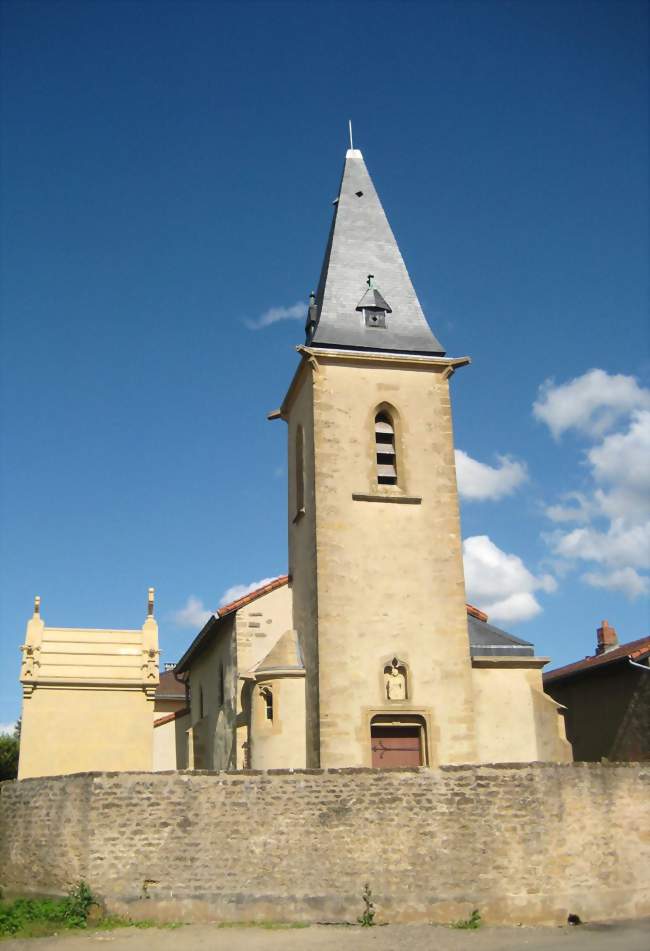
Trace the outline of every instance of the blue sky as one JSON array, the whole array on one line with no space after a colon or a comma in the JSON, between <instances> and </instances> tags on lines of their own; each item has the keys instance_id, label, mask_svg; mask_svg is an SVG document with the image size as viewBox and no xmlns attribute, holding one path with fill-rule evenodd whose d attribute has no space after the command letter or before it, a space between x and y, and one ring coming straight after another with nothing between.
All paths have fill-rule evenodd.
<instances>
[{"instance_id":1,"label":"blue sky","mask_svg":"<svg viewBox=\"0 0 650 951\"><path fill-rule=\"evenodd\" d=\"M303 321L289 317L252 329L272 308L296 314L316 283L345 150L349 116L432 327L451 355L471 354L474 364L456 375L452 387L469 593L501 626L530 639L557 664L592 653L597 623L607 617L625 641L648 633L648 414L647 9L645 3L617 2L288 3L104 2L3 3L2 550L0 725L19 714L19 647L35 593L41 594L44 621L57 626L138 627L145 614L147 585L155 585L164 661L178 658L194 634L199 616L231 590L286 570L285 431L264 414L278 405L293 372Z\"/></svg>"}]
</instances>

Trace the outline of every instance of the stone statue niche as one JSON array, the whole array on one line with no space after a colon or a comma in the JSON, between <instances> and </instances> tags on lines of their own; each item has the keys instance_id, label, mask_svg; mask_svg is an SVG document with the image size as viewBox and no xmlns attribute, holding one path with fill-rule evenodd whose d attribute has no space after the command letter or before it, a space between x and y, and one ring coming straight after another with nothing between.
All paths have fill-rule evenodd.
<instances>
[{"instance_id":1,"label":"stone statue niche","mask_svg":"<svg viewBox=\"0 0 650 951\"><path fill-rule=\"evenodd\" d=\"M407 699L407 675L406 666L395 657L394 657L391 663L384 667L384 678L386 699L390 701L402 701Z\"/></svg>"}]
</instances>

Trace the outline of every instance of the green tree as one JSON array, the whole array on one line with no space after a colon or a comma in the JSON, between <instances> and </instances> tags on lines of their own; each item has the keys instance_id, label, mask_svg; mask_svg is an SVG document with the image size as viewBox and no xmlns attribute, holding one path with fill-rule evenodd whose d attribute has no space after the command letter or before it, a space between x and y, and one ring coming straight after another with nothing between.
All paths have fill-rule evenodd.
<instances>
[{"instance_id":1,"label":"green tree","mask_svg":"<svg viewBox=\"0 0 650 951\"><path fill-rule=\"evenodd\" d=\"M18 721L13 736L8 734L0 734L0 781L17 778L20 740L20 721Z\"/></svg>"}]
</instances>

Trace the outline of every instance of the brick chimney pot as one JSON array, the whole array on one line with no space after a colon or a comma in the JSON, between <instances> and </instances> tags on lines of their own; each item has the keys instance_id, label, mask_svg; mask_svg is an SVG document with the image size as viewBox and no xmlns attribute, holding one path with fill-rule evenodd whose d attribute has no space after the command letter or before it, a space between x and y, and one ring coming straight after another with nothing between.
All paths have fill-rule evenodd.
<instances>
[{"instance_id":1,"label":"brick chimney pot","mask_svg":"<svg viewBox=\"0 0 650 951\"><path fill-rule=\"evenodd\" d=\"M596 655L602 654L614 649L618 646L618 638L615 629L609 625L608 620L603 620L601 626L597 630L597 638Z\"/></svg>"}]
</instances>

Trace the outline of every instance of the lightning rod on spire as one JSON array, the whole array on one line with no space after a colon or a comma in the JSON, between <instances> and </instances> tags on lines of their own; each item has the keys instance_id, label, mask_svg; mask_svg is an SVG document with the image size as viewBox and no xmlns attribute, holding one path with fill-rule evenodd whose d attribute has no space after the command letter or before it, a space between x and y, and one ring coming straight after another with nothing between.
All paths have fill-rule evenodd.
<instances>
[{"instance_id":1,"label":"lightning rod on spire","mask_svg":"<svg viewBox=\"0 0 650 951\"><path fill-rule=\"evenodd\" d=\"M353 150L354 148L353 143L352 122L350 118L349 123L349 131L350 145L350 149Z\"/></svg>"}]
</instances>

